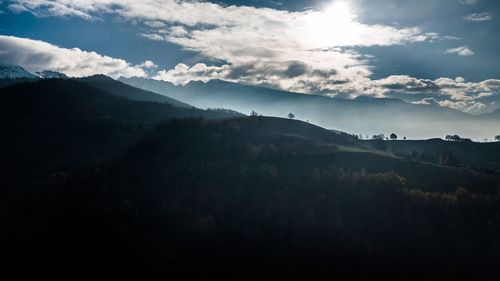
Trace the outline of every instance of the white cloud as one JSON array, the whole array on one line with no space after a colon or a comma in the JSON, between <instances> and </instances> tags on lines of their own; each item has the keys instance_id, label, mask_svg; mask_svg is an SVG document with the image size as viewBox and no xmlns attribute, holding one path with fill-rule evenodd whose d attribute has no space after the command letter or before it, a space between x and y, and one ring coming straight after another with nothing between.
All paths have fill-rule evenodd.
<instances>
[{"instance_id":1,"label":"white cloud","mask_svg":"<svg viewBox=\"0 0 500 281\"><path fill-rule=\"evenodd\" d=\"M49 1L29 0L31 1L12 1L17 3L14 3L7 7L12 11L17 13L24 12L31 12L36 15L41 17L48 16L74 16L84 18L89 20L93 17L77 8L73 8L72 6L61 3ZM42 8L35 11L33 9L33 8Z\"/></svg>"},{"instance_id":2,"label":"white cloud","mask_svg":"<svg viewBox=\"0 0 500 281\"><path fill-rule=\"evenodd\" d=\"M437 101L438 104L443 107L446 107L462 111L469 113L476 113L482 111L486 106L486 105L480 102L454 101L446 100L442 100L444 101Z\"/></svg>"},{"instance_id":3,"label":"white cloud","mask_svg":"<svg viewBox=\"0 0 500 281\"><path fill-rule=\"evenodd\" d=\"M405 94L415 94L419 96L425 96L427 97L412 103L419 104L432 104L455 109L471 113L483 113L488 110L485 99L495 96L500 98L500 80L488 80L478 83L470 82L466 82L463 77L458 77L454 79L446 78L441 78L434 80L418 79L406 76L390 76L390 77L372 82L376 85L374 87L381 87L380 92L384 95L389 95L393 97ZM488 102L493 107L494 103ZM490 109L495 109L495 106Z\"/></svg>"},{"instance_id":4,"label":"white cloud","mask_svg":"<svg viewBox=\"0 0 500 281\"><path fill-rule=\"evenodd\" d=\"M489 13L475 13L468 15L463 18L464 19L468 21L489 21L493 20L494 17L493 14Z\"/></svg>"},{"instance_id":5,"label":"white cloud","mask_svg":"<svg viewBox=\"0 0 500 281\"><path fill-rule=\"evenodd\" d=\"M190 67L186 65L181 63L176 66L175 69L169 70L163 70L158 72L157 76L154 77L154 79L168 81L173 83L177 85L181 84L183 85L191 81L201 81L206 82L213 79L221 79L227 76L230 68L228 65L219 66L208 66L205 64L200 63Z\"/></svg>"},{"instance_id":6,"label":"white cloud","mask_svg":"<svg viewBox=\"0 0 500 281\"><path fill-rule=\"evenodd\" d=\"M0 35L0 61L12 64L20 65L32 72L47 70L51 70L64 73L69 76L76 77L87 76L95 74L103 74L115 77L123 76L127 77L134 76L146 76L144 70L139 66L134 66L121 59L101 55L94 52L89 52L74 48L71 49L63 48L41 41L9 36L4 36Z\"/></svg>"},{"instance_id":7,"label":"white cloud","mask_svg":"<svg viewBox=\"0 0 500 281\"><path fill-rule=\"evenodd\" d=\"M157 66L153 61L147 60L142 63L138 65L138 67L143 68L147 68L151 69L158 68L158 64Z\"/></svg>"},{"instance_id":8,"label":"white cloud","mask_svg":"<svg viewBox=\"0 0 500 281\"><path fill-rule=\"evenodd\" d=\"M448 49L445 52L445 54L455 54L461 56L471 56L475 54L476 53L466 46L462 46L460 47Z\"/></svg>"},{"instance_id":9,"label":"white cloud","mask_svg":"<svg viewBox=\"0 0 500 281\"><path fill-rule=\"evenodd\" d=\"M141 36L148 39L155 41L164 41L164 37L158 34L143 33L139 35Z\"/></svg>"},{"instance_id":10,"label":"white cloud","mask_svg":"<svg viewBox=\"0 0 500 281\"><path fill-rule=\"evenodd\" d=\"M242 6L224 6L207 2L167 0L150 0L146 1L124 0L14 0L15 4L36 15L75 16L87 19L98 18L103 14L117 15L132 22L141 22L145 30L139 36L153 40L171 42L207 58L223 62L229 66L231 70L228 75L234 79L237 72L241 74L238 81L247 83L262 84L278 88L301 92L327 92L336 90L341 82L351 81L349 91L364 90L355 85L354 81L362 83L372 75L369 57L351 50L354 46L387 46L434 40L440 36L435 33L426 33L416 27L403 28L386 25L373 25L361 23L347 5L334 5L321 11L309 10L298 12ZM177 81L182 74L193 77L191 72L181 73L166 70L158 75ZM297 75L281 75L282 71Z\"/></svg>"}]
</instances>

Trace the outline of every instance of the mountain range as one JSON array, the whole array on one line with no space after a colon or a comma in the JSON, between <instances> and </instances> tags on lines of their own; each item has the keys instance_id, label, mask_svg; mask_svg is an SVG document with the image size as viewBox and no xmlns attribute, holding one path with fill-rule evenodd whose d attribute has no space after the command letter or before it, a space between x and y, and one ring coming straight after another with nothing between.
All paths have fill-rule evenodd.
<instances>
[{"instance_id":1,"label":"mountain range","mask_svg":"<svg viewBox=\"0 0 500 281\"><path fill-rule=\"evenodd\" d=\"M306 121L328 128L360 134L364 137L382 133L386 134L395 133L401 136L418 139L439 137L443 137L447 134L457 134L478 140L491 139L500 131L500 124L497 117L498 113L476 116L453 109L434 105L424 105L408 103L401 100L388 98L373 98L362 96L352 100L287 92L260 87L244 85L218 80L212 80L206 83L197 81L190 82L184 86L176 86L168 82L135 77L136 78L119 78L122 82L147 90L168 96L201 108L208 108L217 107L223 104L227 107L240 112L249 113L253 110L267 116L286 117L290 111L299 119Z\"/></svg>"},{"instance_id":2,"label":"mountain range","mask_svg":"<svg viewBox=\"0 0 500 281\"><path fill-rule=\"evenodd\" d=\"M476 140L492 139L500 133L499 111L480 115L473 115L457 110L436 105L427 105L415 104L392 98L374 98L363 96L353 99L343 99L311 94L303 94L288 92L262 87L238 84L220 80L212 80L207 82L193 81L185 85L175 85L168 82L138 77L118 79L121 83L113 83L113 79L102 75L74 79L89 83L98 88L136 100L162 102L183 107L212 108L225 108L248 114L253 111L266 116L285 117L291 112L299 119L327 128L354 133L366 138L383 133L387 135L393 133L411 139L422 139L442 137L451 133ZM67 78L64 74L48 71L32 74L18 66L3 65L3 71L0 77L0 87L14 84L25 81L34 81L47 78Z\"/></svg>"}]
</instances>

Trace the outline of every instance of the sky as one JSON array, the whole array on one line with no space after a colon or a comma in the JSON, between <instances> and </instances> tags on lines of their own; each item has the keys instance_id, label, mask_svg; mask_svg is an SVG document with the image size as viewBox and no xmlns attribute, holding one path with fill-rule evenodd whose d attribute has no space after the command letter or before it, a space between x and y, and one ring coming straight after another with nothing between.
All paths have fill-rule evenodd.
<instances>
[{"instance_id":1,"label":"sky","mask_svg":"<svg viewBox=\"0 0 500 281\"><path fill-rule=\"evenodd\" d=\"M419 1L397 0L230 0L222 1L140 0L0 0L0 62L20 65L31 71L54 70L76 77L98 74L120 77L142 76L182 84L195 80L205 81L219 79L245 84L258 85L295 92L320 94L341 98L354 98L361 95L396 98L419 104L434 104L476 114L489 112L499 107L496 101L500 93L500 13L500 0L423 0Z\"/></svg>"}]
</instances>

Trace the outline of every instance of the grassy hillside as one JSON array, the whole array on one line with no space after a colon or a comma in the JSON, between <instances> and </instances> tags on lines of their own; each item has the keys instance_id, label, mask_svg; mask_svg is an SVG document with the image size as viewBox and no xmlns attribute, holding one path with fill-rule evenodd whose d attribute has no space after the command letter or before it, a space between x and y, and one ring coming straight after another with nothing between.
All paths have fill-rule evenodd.
<instances>
[{"instance_id":1,"label":"grassy hillside","mask_svg":"<svg viewBox=\"0 0 500 281\"><path fill-rule=\"evenodd\" d=\"M293 166L299 169L311 170L334 166L349 171L363 172L369 174L394 172L405 178L405 185L409 188L418 188L428 191L452 191L461 186L476 192L487 193L495 193L499 174L479 173L468 168L406 159L391 152L368 147L361 141L350 135L332 132L304 122L279 118L261 117L246 117L248 118L208 122L202 121L185 122L185 126L176 123L158 128L144 139L140 151L136 156L142 159L148 159L148 155L158 157L164 149L178 153L179 159L170 154L163 157L176 165L181 161L188 163L196 163L209 159L213 161L223 160L229 163L233 161L248 164L254 157L257 162L274 167L285 166ZM166 163L154 163L144 160L140 167L151 166L147 170L154 171L156 166L161 167ZM282 149L287 151L289 158L285 158L278 152ZM284 176L294 172L283 172Z\"/></svg>"},{"instance_id":2,"label":"grassy hillside","mask_svg":"<svg viewBox=\"0 0 500 281\"><path fill-rule=\"evenodd\" d=\"M383 149L406 159L440 164L457 167L462 167L485 173L496 174L500 173L500 142L488 143L460 142L454 141L446 141L439 139L432 139L430 140L408 141L393 141L385 142ZM376 147L372 141L372 147Z\"/></svg>"}]
</instances>

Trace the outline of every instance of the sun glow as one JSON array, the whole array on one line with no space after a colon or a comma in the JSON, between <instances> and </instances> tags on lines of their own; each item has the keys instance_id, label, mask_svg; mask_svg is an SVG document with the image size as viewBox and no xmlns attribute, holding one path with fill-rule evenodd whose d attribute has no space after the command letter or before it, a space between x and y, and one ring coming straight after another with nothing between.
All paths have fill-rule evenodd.
<instances>
[{"instance_id":1,"label":"sun glow","mask_svg":"<svg viewBox=\"0 0 500 281\"><path fill-rule=\"evenodd\" d=\"M359 24L356 21L356 17L350 4L346 1L335 1L320 11L312 12L307 19L307 26L311 35L311 39L313 44L323 47L329 47L337 45L342 45L342 43L347 41L356 35L356 30Z\"/></svg>"},{"instance_id":2,"label":"sun glow","mask_svg":"<svg viewBox=\"0 0 500 281\"><path fill-rule=\"evenodd\" d=\"M355 17L352 12L351 9L350 5L346 2L342 1L338 1L333 3L326 7L323 11L324 16L328 18L331 21L337 23L348 23L352 21Z\"/></svg>"}]
</instances>

